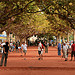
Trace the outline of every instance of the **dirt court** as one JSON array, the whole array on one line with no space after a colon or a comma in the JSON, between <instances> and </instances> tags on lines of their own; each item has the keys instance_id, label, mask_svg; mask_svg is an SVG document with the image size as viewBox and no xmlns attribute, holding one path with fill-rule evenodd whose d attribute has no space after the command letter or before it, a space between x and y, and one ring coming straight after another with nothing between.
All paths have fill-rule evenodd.
<instances>
[{"instance_id":1,"label":"dirt court","mask_svg":"<svg viewBox=\"0 0 75 75\"><path fill-rule=\"evenodd\" d=\"M57 55L57 48L55 47L49 47L48 52L49 53L45 53L44 51L43 56L43 60L38 60L38 51L37 47L28 47L27 54L27 55L28 56L24 57L23 54L14 52L10 52L8 58L7 65L5 68L4 66L0 67L0 75L51 75L49 74L54 75L64 75L62 74L67 75L72 75L72 74L74 75L75 71L75 61L69 61L70 59L70 55L69 54L68 61L65 61L64 62L64 58L61 58L63 57ZM1 54L0 56L0 63L1 61ZM25 61L24 59L25 57L26 59Z\"/></svg>"},{"instance_id":2,"label":"dirt court","mask_svg":"<svg viewBox=\"0 0 75 75\"><path fill-rule=\"evenodd\" d=\"M59 70L1 70L0 73L0 75L74 75L75 73L75 71L71 71Z\"/></svg>"}]
</instances>

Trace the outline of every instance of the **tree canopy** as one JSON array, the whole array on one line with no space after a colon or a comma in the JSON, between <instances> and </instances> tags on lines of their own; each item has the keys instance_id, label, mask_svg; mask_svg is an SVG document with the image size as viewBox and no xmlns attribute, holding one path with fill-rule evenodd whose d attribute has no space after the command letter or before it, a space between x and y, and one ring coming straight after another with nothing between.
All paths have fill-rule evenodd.
<instances>
[{"instance_id":1,"label":"tree canopy","mask_svg":"<svg viewBox=\"0 0 75 75\"><path fill-rule=\"evenodd\" d=\"M24 37L26 36L28 37L34 34L49 33L54 34L52 35L62 34L63 32L65 33L72 29L75 29L75 1L73 0L0 0L0 32L4 30L5 30L10 33L11 32L12 32L20 37Z\"/></svg>"}]
</instances>

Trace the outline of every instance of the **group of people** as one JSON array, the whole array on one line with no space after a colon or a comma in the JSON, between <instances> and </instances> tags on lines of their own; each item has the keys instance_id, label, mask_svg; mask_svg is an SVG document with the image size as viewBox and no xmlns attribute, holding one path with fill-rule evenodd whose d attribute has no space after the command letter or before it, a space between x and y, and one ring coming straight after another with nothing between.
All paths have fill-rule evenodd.
<instances>
[{"instance_id":1,"label":"group of people","mask_svg":"<svg viewBox=\"0 0 75 75\"><path fill-rule=\"evenodd\" d=\"M15 48L17 49L15 51L18 52L20 48L22 52L22 55L24 52L24 56L26 56L27 50L27 45L24 41L21 45L21 47L19 46L18 48L18 43L16 41L16 45L15 43L14 47L13 46L12 42L10 42L10 44L7 42L6 42L0 46L3 48L2 56L1 61L0 67L1 66L3 65L3 61L5 57L4 67L5 66L6 66L8 54L8 52L14 51L14 49L12 48ZM38 45L38 49L39 59L37 60L43 60L43 55L44 47L45 45L45 53L48 53L48 43L45 41L44 43L40 41ZM26 58L23 59L26 60Z\"/></svg>"},{"instance_id":2,"label":"group of people","mask_svg":"<svg viewBox=\"0 0 75 75\"><path fill-rule=\"evenodd\" d=\"M21 46L19 42L14 43L16 42L10 42L9 45L9 50L10 52L14 52L15 51L17 53L21 52L22 54L22 48L23 42ZM4 43L0 43L0 50L2 54L3 52L3 45L5 45L5 41Z\"/></svg>"},{"instance_id":3,"label":"group of people","mask_svg":"<svg viewBox=\"0 0 75 75\"><path fill-rule=\"evenodd\" d=\"M68 42L64 43L63 42L62 47L60 43L58 43L58 55L61 55L61 47L62 49L63 56L61 56L65 58L65 61L69 60L68 59L68 53L70 48L68 43L66 43ZM6 67L7 60L9 49L10 47L12 50L12 43L9 44L8 42L5 42L5 44L3 44L2 49L3 47L3 51L1 61L1 65L0 66L4 65L3 64L3 61L5 57L4 67L5 65ZM37 60L43 60L43 55L44 49L45 47L45 53L48 53L48 45L46 41L45 42L41 42L41 40L38 45L38 49L39 59ZM16 49L16 53L18 50L19 49L21 49L22 53L24 53L24 56L26 56L27 50L27 45L24 41L21 45L22 46L18 48L18 45L16 41L16 47L15 45ZM71 47L72 51L71 52L71 62L73 59L73 54L74 56L74 62L75 60L75 44L74 41ZM25 57L24 60L26 59ZM14 51L14 50L13 49L13 51Z\"/></svg>"},{"instance_id":4,"label":"group of people","mask_svg":"<svg viewBox=\"0 0 75 75\"><path fill-rule=\"evenodd\" d=\"M69 61L72 61L73 60L73 56L74 54L74 62L75 60L75 42L73 42L73 43L70 48L69 42L68 44L67 42L62 44L62 47L59 41L58 46L58 55L61 55L61 48L62 50L63 56L61 56L65 58L65 61L69 60L68 59L68 55L70 52L71 56L71 60Z\"/></svg>"},{"instance_id":5,"label":"group of people","mask_svg":"<svg viewBox=\"0 0 75 75\"><path fill-rule=\"evenodd\" d=\"M12 46L11 48L8 42L5 42L5 44L1 45L3 49L2 54L1 62L0 66L4 65L3 64L3 61L5 57L4 67L5 65L6 67L8 55L9 49L10 47L12 50ZM27 45L24 41L23 44L21 46L22 51L24 52L24 56L26 56L27 50ZM25 58L24 57L24 59L25 59Z\"/></svg>"}]
</instances>

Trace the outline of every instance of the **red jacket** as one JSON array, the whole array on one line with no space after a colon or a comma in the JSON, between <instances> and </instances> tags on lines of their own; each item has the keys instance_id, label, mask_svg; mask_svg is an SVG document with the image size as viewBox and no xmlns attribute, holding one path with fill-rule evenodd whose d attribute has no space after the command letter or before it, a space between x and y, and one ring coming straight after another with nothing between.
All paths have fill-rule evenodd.
<instances>
[{"instance_id":1,"label":"red jacket","mask_svg":"<svg viewBox=\"0 0 75 75\"><path fill-rule=\"evenodd\" d=\"M71 49L72 47L72 51L75 51L75 44L72 44Z\"/></svg>"}]
</instances>

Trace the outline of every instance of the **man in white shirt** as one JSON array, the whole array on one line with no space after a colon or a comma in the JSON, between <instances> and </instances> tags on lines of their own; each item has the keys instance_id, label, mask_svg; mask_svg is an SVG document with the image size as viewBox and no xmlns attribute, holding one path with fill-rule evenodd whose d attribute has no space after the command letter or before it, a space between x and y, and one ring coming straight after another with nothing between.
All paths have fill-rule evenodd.
<instances>
[{"instance_id":1,"label":"man in white shirt","mask_svg":"<svg viewBox=\"0 0 75 75\"><path fill-rule=\"evenodd\" d=\"M63 52L65 59L66 62L67 60L67 46L64 42L63 47Z\"/></svg>"},{"instance_id":2,"label":"man in white shirt","mask_svg":"<svg viewBox=\"0 0 75 75\"><path fill-rule=\"evenodd\" d=\"M23 44L21 46L24 53L24 56L26 56L27 50L27 45L24 41ZM25 61L25 58L24 59Z\"/></svg>"},{"instance_id":3,"label":"man in white shirt","mask_svg":"<svg viewBox=\"0 0 75 75\"><path fill-rule=\"evenodd\" d=\"M3 46L6 45L5 42L1 44L2 50L1 54L2 52L3 54Z\"/></svg>"},{"instance_id":4,"label":"man in white shirt","mask_svg":"<svg viewBox=\"0 0 75 75\"><path fill-rule=\"evenodd\" d=\"M69 44L70 43L66 42L67 50L67 57L68 55L68 50L70 47L69 48Z\"/></svg>"},{"instance_id":5,"label":"man in white shirt","mask_svg":"<svg viewBox=\"0 0 75 75\"><path fill-rule=\"evenodd\" d=\"M66 42L67 50L69 48L69 44L70 43Z\"/></svg>"},{"instance_id":6,"label":"man in white shirt","mask_svg":"<svg viewBox=\"0 0 75 75\"><path fill-rule=\"evenodd\" d=\"M38 48L39 59L37 60L44 59L42 57L44 56L42 56L44 48L43 50L43 45L40 41L39 43Z\"/></svg>"}]
</instances>

